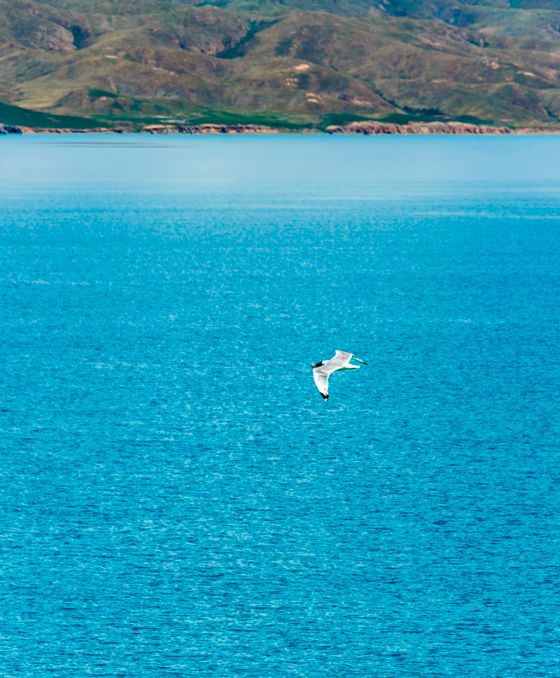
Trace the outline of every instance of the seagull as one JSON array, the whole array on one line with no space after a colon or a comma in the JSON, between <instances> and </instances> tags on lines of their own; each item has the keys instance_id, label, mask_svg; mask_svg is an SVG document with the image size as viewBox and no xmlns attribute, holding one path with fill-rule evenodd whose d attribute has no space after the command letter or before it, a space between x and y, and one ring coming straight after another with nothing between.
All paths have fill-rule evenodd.
<instances>
[{"instance_id":1,"label":"seagull","mask_svg":"<svg viewBox=\"0 0 560 678\"><path fill-rule=\"evenodd\" d=\"M320 361L312 365L314 381L324 401L329 400L328 385L328 381L330 374L340 370L354 370L359 369L359 365L351 364L350 360L354 359L367 366L367 362L352 353L336 350L334 356L330 359L326 361Z\"/></svg>"}]
</instances>

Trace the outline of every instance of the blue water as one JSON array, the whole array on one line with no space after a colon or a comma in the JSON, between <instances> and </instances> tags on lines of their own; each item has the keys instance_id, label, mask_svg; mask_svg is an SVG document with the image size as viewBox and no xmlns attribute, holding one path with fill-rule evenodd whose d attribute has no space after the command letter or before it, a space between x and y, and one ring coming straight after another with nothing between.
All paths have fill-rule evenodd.
<instances>
[{"instance_id":1,"label":"blue water","mask_svg":"<svg viewBox=\"0 0 560 678\"><path fill-rule=\"evenodd\" d=\"M0 446L0 676L14 678L105 676L375 677L464 676L512 678L560 675L560 138L127 137L37 137L0 139ZM331 401L323 403L313 384L309 364L330 357L336 348L367 358L370 366L331 378Z\"/></svg>"}]
</instances>

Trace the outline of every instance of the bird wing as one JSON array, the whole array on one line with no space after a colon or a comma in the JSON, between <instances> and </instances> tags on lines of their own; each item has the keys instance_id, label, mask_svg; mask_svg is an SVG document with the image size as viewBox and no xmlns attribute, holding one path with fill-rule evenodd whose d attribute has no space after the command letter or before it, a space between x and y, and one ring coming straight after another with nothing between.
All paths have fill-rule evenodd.
<instances>
[{"instance_id":1,"label":"bird wing","mask_svg":"<svg viewBox=\"0 0 560 678\"><path fill-rule=\"evenodd\" d=\"M325 362L324 367L327 367L330 373L342 368L346 366L350 361L352 357L352 354L344 351L336 350L335 352L335 356L329 360Z\"/></svg>"},{"instance_id":2,"label":"bird wing","mask_svg":"<svg viewBox=\"0 0 560 678\"><path fill-rule=\"evenodd\" d=\"M313 376L315 384L320 392L324 399L328 399L328 374L322 367L318 367L313 369Z\"/></svg>"}]
</instances>

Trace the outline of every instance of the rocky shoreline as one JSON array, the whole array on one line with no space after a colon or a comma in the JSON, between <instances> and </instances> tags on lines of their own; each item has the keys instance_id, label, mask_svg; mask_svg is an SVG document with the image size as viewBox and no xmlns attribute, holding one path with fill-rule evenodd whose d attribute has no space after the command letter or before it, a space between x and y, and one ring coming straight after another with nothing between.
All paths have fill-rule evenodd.
<instances>
[{"instance_id":1,"label":"rocky shoreline","mask_svg":"<svg viewBox=\"0 0 560 678\"><path fill-rule=\"evenodd\" d=\"M503 126L480 125L451 121L440 122L440 121L423 123L417 122L398 124L370 121L364 122L355 122L342 126L327 126L326 131L332 134L351 134L374 135L386 134L397 135L427 135L431 134L464 135L498 135L541 134L555 134L560 133L560 128L511 128Z\"/></svg>"},{"instance_id":2,"label":"rocky shoreline","mask_svg":"<svg viewBox=\"0 0 560 678\"><path fill-rule=\"evenodd\" d=\"M450 135L503 135L560 134L560 128L511 128L503 126L478 125L453 121L397 124L373 121L351 122L346 125L329 125L324 130L313 128L303 128L299 129L277 128L254 124L236 124L232 125L218 124L187 125L181 124L160 124L148 125L138 129L122 127L81 129L67 128L34 128L22 126L0 124L0 135L11 134L19 135L28 134L122 134L136 132L157 135L187 134L191 135L250 134L317 133L339 134L380 135L427 135L431 134Z\"/></svg>"}]
</instances>

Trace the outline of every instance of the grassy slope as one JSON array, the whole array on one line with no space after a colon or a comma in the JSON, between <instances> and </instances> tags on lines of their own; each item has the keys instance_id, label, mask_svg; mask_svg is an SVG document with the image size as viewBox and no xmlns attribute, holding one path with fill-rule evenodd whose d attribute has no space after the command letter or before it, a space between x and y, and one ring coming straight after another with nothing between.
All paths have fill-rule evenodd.
<instances>
[{"instance_id":1,"label":"grassy slope","mask_svg":"<svg viewBox=\"0 0 560 678\"><path fill-rule=\"evenodd\" d=\"M552 0L480 0L476 5L444 0L301 0L219 0L201 3L160 0L51 0L46 2L0 0L0 99L27 108L59 115L91 116L108 122L249 122L296 126L369 118L392 120L465 119L516 125L556 125L560 114L560 11ZM23 123L31 114L1 106L0 122ZM52 126L85 126L58 123Z\"/></svg>"},{"instance_id":2,"label":"grassy slope","mask_svg":"<svg viewBox=\"0 0 560 678\"><path fill-rule=\"evenodd\" d=\"M17 126L25 126L35 128L56 128L83 129L107 127L107 123L91 118L72 116L58 115L26 109L16 106L0 102L0 123Z\"/></svg>"}]
</instances>

